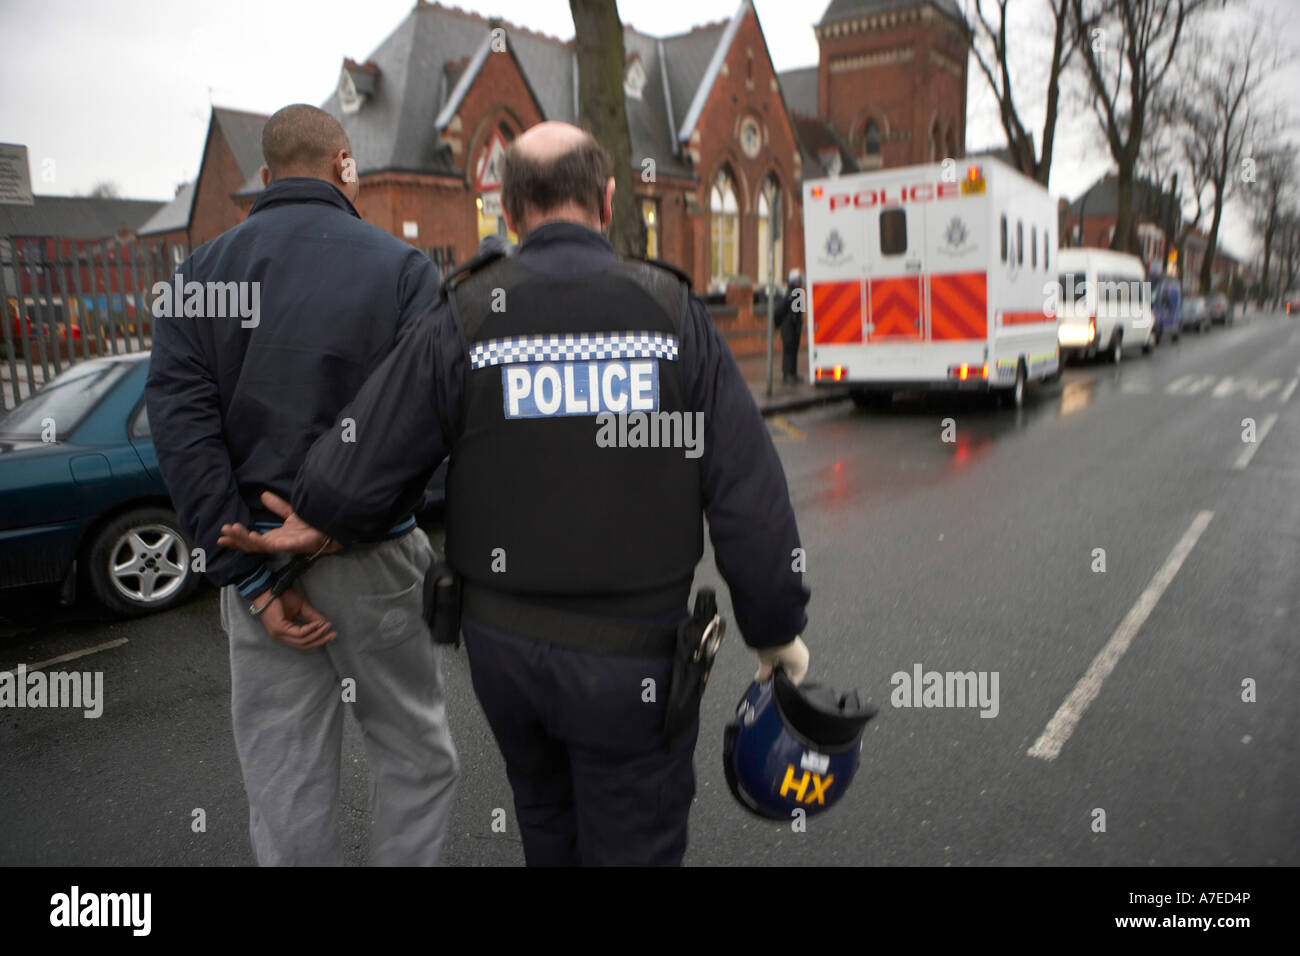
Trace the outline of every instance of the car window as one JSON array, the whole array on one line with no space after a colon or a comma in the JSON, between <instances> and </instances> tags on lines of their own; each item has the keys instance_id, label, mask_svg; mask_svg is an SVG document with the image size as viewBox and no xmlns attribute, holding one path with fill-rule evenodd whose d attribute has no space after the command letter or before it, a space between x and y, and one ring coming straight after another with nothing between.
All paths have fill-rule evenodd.
<instances>
[{"instance_id":1,"label":"car window","mask_svg":"<svg viewBox=\"0 0 1300 956\"><path fill-rule=\"evenodd\" d=\"M56 440L64 440L130 370L130 366L119 361L76 366L63 373L37 391L0 420L0 438L23 440L40 440L49 433L47 423L52 422Z\"/></svg>"}]
</instances>

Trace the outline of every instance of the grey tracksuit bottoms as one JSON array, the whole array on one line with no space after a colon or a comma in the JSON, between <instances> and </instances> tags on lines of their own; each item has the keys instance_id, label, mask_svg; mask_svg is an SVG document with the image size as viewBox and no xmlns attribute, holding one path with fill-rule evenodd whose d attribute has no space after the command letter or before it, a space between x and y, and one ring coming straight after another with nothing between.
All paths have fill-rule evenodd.
<instances>
[{"instance_id":1,"label":"grey tracksuit bottoms","mask_svg":"<svg viewBox=\"0 0 1300 956\"><path fill-rule=\"evenodd\" d=\"M250 807L251 841L260 865L340 865L343 861L340 833L340 769L344 710L350 709L361 725L372 779L371 863L382 865L432 865L438 862L459 768L446 717L441 676L431 637L422 615L423 577L434 555L425 533L418 528L399 538L322 557L294 585L333 624L338 636L323 648L302 652L270 638L233 586L221 589L221 617L231 650L233 730Z\"/></svg>"}]
</instances>

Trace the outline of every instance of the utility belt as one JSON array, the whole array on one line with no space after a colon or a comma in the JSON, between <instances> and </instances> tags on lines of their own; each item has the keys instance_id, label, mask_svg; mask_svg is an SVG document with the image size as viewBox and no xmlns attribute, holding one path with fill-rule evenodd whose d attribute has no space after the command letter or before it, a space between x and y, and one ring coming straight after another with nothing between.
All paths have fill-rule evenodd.
<instances>
[{"instance_id":1,"label":"utility belt","mask_svg":"<svg viewBox=\"0 0 1300 956\"><path fill-rule=\"evenodd\" d=\"M680 624L671 627L603 617L523 601L459 578L449 567L436 560L425 582L425 611L435 643L459 645L461 614L490 626L574 650L600 654L672 660L672 675L665 715L664 745L670 749L694 723L716 654L725 633L725 622L717 611L715 593L706 587L698 592L693 613Z\"/></svg>"}]
</instances>

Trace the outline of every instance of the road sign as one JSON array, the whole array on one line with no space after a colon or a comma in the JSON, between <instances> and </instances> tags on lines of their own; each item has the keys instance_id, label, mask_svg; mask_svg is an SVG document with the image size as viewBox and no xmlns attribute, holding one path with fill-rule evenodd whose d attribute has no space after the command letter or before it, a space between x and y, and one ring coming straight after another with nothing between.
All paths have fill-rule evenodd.
<instances>
[{"instance_id":1,"label":"road sign","mask_svg":"<svg viewBox=\"0 0 1300 956\"><path fill-rule=\"evenodd\" d=\"M501 189L506 147L505 141L499 130L493 130L483 157L479 164L475 187L480 194Z\"/></svg>"},{"instance_id":2,"label":"road sign","mask_svg":"<svg viewBox=\"0 0 1300 956\"><path fill-rule=\"evenodd\" d=\"M34 205L34 201L31 186L27 149L26 145L8 144L0 144L0 204Z\"/></svg>"}]
</instances>

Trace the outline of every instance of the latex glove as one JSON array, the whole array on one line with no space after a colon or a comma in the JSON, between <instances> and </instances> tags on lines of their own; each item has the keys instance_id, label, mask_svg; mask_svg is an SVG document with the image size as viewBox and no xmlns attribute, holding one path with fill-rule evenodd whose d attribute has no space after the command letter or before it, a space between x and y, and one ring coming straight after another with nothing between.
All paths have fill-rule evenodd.
<instances>
[{"instance_id":1,"label":"latex glove","mask_svg":"<svg viewBox=\"0 0 1300 956\"><path fill-rule=\"evenodd\" d=\"M799 635L793 641L785 645L759 651L760 665L754 679L761 682L771 677L775 664L780 663L787 675L795 685L802 683L809 669L810 652Z\"/></svg>"}]
</instances>

